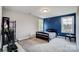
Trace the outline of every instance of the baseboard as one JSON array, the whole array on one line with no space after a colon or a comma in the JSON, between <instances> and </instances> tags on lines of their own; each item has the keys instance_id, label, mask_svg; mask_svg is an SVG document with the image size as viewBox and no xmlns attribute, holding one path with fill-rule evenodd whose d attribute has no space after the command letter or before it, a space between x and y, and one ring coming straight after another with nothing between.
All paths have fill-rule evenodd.
<instances>
[{"instance_id":1,"label":"baseboard","mask_svg":"<svg viewBox=\"0 0 79 59\"><path fill-rule=\"evenodd\" d=\"M21 41L19 40L29 39L35 37L35 35L31 35L33 36L28 36L17 38L17 40L18 40Z\"/></svg>"}]
</instances>

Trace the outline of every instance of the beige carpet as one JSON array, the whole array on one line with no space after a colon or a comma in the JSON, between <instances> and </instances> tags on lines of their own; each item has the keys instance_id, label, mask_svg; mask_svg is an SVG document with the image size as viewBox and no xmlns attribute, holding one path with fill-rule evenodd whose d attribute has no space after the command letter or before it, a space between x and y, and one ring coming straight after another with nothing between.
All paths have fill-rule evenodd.
<instances>
[{"instance_id":1,"label":"beige carpet","mask_svg":"<svg viewBox=\"0 0 79 59\"><path fill-rule=\"evenodd\" d=\"M24 39L18 42L27 52L28 50L24 48L28 48L35 45L49 43L45 40L41 39L33 37L34 38Z\"/></svg>"},{"instance_id":2,"label":"beige carpet","mask_svg":"<svg viewBox=\"0 0 79 59\"><path fill-rule=\"evenodd\" d=\"M53 39L49 42L45 41L41 39L33 38L27 39L20 41L19 42L21 46L22 46L25 51L30 52L78 52L79 50L78 48L77 50L77 47L75 43L72 43L68 41L61 37L58 37Z\"/></svg>"}]
</instances>

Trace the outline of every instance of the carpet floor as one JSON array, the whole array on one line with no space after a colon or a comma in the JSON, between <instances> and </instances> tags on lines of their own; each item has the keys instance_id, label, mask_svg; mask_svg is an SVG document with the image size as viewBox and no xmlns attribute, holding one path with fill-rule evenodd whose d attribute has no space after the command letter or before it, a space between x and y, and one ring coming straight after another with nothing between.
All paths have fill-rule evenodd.
<instances>
[{"instance_id":1,"label":"carpet floor","mask_svg":"<svg viewBox=\"0 0 79 59\"><path fill-rule=\"evenodd\" d=\"M36 38L25 39L21 41L19 41L19 43L23 48L25 51L30 52L78 52L79 50L77 48L76 43L72 43L68 41L61 37L58 37L53 39L49 42L48 42L44 40Z\"/></svg>"}]
</instances>

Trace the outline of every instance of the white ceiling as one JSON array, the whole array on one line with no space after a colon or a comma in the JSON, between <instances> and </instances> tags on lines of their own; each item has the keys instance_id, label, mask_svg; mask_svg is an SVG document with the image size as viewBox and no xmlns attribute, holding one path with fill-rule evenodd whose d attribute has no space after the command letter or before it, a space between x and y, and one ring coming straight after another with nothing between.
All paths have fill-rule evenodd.
<instances>
[{"instance_id":1,"label":"white ceiling","mask_svg":"<svg viewBox=\"0 0 79 59\"><path fill-rule=\"evenodd\" d=\"M3 9L12 10L18 12L29 13L35 16L42 18L52 17L62 15L73 13L77 12L77 7L75 6L7 6L3 7ZM47 13L43 13L41 10L43 9L48 9L48 12Z\"/></svg>"}]
</instances>

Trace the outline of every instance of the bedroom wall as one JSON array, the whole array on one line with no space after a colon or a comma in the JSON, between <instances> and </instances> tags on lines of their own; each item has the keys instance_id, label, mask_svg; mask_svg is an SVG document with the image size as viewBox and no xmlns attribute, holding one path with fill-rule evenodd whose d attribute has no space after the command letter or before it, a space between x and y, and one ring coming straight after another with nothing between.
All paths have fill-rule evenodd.
<instances>
[{"instance_id":1,"label":"bedroom wall","mask_svg":"<svg viewBox=\"0 0 79 59\"><path fill-rule=\"evenodd\" d=\"M27 38L25 37L29 38L27 37L31 36L35 35L35 33L38 29L38 20L39 18L34 16L30 14L17 12L9 10L4 10L3 8L3 16L10 17L10 20L16 20L16 36L18 40L21 40Z\"/></svg>"},{"instance_id":2,"label":"bedroom wall","mask_svg":"<svg viewBox=\"0 0 79 59\"><path fill-rule=\"evenodd\" d=\"M76 18L77 16L76 23L76 40L78 48L79 48L79 9L78 7Z\"/></svg>"},{"instance_id":3,"label":"bedroom wall","mask_svg":"<svg viewBox=\"0 0 79 59\"><path fill-rule=\"evenodd\" d=\"M0 29L1 31L1 26L2 14L2 7L0 5Z\"/></svg>"},{"instance_id":4,"label":"bedroom wall","mask_svg":"<svg viewBox=\"0 0 79 59\"><path fill-rule=\"evenodd\" d=\"M56 29L59 34L60 36L61 34L61 36L66 34L67 33L62 33L61 30L61 17L68 16L74 16L75 18L74 23L74 27L77 27L76 26L76 17L75 13L71 13L73 14L62 15L54 17L46 18L44 20L44 31L46 31L46 29ZM76 29L74 28L74 33L76 33Z\"/></svg>"},{"instance_id":5,"label":"bedroom wall","mask_svg":"<svg viewBox=\"0 0 79 59\"><path fill-rule=\"evenodd\" d=\"M1 47L1 27L2 15L2 7L0 5L0 49Z\"/></svg>"}]
</instances>

